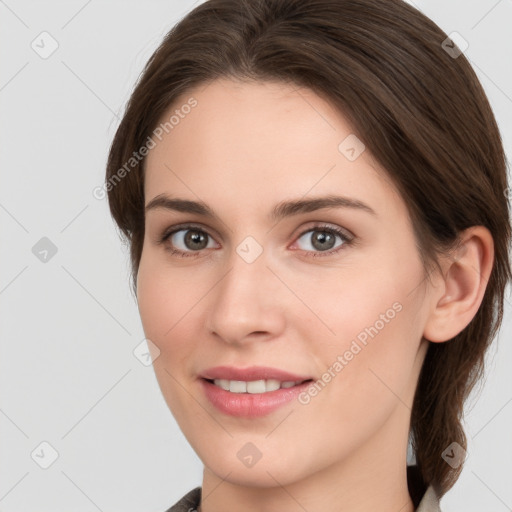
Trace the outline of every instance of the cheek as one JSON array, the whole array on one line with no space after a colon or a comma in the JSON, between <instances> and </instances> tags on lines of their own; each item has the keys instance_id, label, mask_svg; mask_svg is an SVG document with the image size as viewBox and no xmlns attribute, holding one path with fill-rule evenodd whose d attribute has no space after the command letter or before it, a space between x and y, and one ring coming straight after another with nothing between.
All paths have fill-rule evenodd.
<instances>
[{"instance_id":1,"label":"cheek","mask_svg":"<svg viewBox=\"0 0 512 512\"><path fill-rule=\"evenodd\" d=\"M173 279L173 274L158 267L148 259L141 259L137 283L137 297L140 316L146 338L158 347L159 353L153 362L153 368L157 381L167 405L178 423L186 425L188 416L187 411L190 407L190 396L184 391L182 386L187 385L187 380L184 375L188 367L190 358L195 349L193 340L198 337L186 332L187 326L193 317L193 304L197 302L196 294L191 290L187 291L183 286L178 274Z\"/></svg>"},{"instance_id":2,"label":"cheek","mask_svg":"<svg viewBox=\"0 0 512 512\"><path fill-rule=\"evenodd\" d=\"M304 331L304 338L311 340L308 350L312 359L319 361L317 367L325 369L318 387L318 394L322 394L324 388L330 388L335 403L343 403L347 406L341 414L342 421L350 420L364 423L364 419L372 416L368 411L373 411L375 415L383 414L399 401L396 395L401 396L406 392L421 338L421 302L415 299L413 283L421 281L422 272L419 262L411 258L407 261L399 262L391 257L387 259L381 256L380 261L343 271L332 279L319 279L313 289L303 282L297 289L303 292L304 302L311 304L316 316L301 320Z\"/></svg>"},{"instance_id":3,"label":"cheek","mask_svg":"<svg viewBox=\"0 0 512 512\"><path fill-rule=\"evenodd\" d=\"M335 328L338 334L337 338L325 337L330 342L321 347L311 348L311 359L319 359L324 372L309 391L309 396L302 397L306 416L319 420L310 424L308 434L312 438L326 436L326 425L332 425L332 432L340 433L340 438L333 434L331 438L331 448L338 456L342 456L376 434L394 413L405 414L409 411L411 392L410 388L412 371L419 343L414 339L410 323L410 315L414 313L410 304L404 304L405 300L390 301L390 297L381 297L379 301L373 297L370 306L368 299L351 305L364 306L364 314L359 314L356 322L349 314L340 314ZM380 313L386 315L387 323L379 318ZM392 294L391 299L396 299L396 295Z\"/></svg>"},{"instance_id":4,"label":"cheek","mask_svg":"<svg viewBox=\"0 0 512 512\"><path fill-rule=\"evenodd\" d=\"M178 275L172 280L172 273L166 272L147 259L142 259L140 264L137 285L137 296L139 312L145 336L159 349L158 357L154 359L153 364L154 371L163 394L169 406L173 410L180 409L176 402L180 398L176 388L177 380L181 383L184 379L178 375L186 369L187 359L194 350L193 340L197 337L186 333L185 330L193 314L193 305L197 300L193 291L187 291L183 288Z\"/></svg>"},{"instance_id":5,"label":"cheek","mask_svg":"<svg viewBox=\"0 0 512 512\"><path fill-rule=\"evenodd\" d=\"M144 253L140 263L137 279L137 298L140 315L146 336L154 339L155 343L160 342L159 347L163 352L170 345L169 340L176 337L175 333L189 321L190 313L199 302L205 291L195 283L191 283L189 272L177 271L167 267L160 259L150 254L145 257Z\"/></svg>"},{"instance_id":6,"label":"cheek","mask_svg":"<svg viewBox=\"0 0 512 512\"><path fill-rule=\"evenodd\" d=\"M371 265L361 264L362 265L336 269L319 269L318 276L294 274L293 289L301 299L302 304L295 302L295 308L300 315L297 320L302 327L312 329L305 338L313 341L322 338L321 346L341 350L348 349L351 341L356 337L362 344L373 335L388 330L387 326L400 316L401 302L404 296L402 282L396 281L405 279L390 269L381 267L376 271L367 270ZM372 328L376 323L376 329Z\"/></svg>"}]
</instances>

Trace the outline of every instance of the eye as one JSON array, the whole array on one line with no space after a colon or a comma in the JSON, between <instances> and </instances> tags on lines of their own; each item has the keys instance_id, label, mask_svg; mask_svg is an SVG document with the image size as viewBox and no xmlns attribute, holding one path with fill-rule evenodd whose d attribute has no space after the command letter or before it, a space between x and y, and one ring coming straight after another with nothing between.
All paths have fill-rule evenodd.
<instances>
[{"instance_id":1,"label":"eye","mask_svg":"<svg viewBox=\"0 0 512 512\"><path fill-rule=\"evenodd\" d=\"M296 243L302 242L303 246L299 248L305 251L310 252L312 257L325 256L331 255L336 253L343 249L343 247L352 243L354 237L351 237L339 228L327 225L320 225L309 229L301 234ZM336 245L336 239L340 242Z\"/></svg>"},{"instance_id":2,"label":"eye","mask_svg":"<svg viewBox=\"0 0 512 512\"><path fill-rule=\"evenodd\" d=\"M217 247L211 235L200 227L192 225L181 225L172 227L165 231L156 242L165 246L165 249L173 255L180 257L195 257L200 255L201 251ZM347 246L352 244L354 240L354 236L347 233L343 230L334 226L321 224L312 227L305 231L303 231L295 243L299 245L299 248L307 253L307 256L316 257L329 256L335 254Z\"/></svg>"},{"instance_id":3,"label":"eye","mask_svg":"<svg viewBox=\"0 0 512 512\"><path fill-rule=\"evenodd\" d=\"M205 231L198 227L188 225L175 227L171 231L167 230L158 241L159 244L166 244L166 248L171 254L185 257L193 257L202 250L216 247L212 237Z\"/></svg>"}]
</instances>

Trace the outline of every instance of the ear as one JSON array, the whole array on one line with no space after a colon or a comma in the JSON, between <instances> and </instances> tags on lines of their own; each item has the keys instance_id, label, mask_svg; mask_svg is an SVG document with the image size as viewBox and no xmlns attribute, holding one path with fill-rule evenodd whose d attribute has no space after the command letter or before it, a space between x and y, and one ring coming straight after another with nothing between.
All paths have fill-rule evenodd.
<instances>
[{"instance_id":1,"label":"ear","mask_svg":"<svg viewBox=\"0 0 512 512\"><path fill-rule=\"evenodd\" d=\"M441 265L443 269L443 276L438 277L440 285L435 287L431 295L431 308L424 328L423 337L432 342L442 342L450 340L458 334L469 324L476 314L481 304L493 265L494 257L494 245L492 237L488 229L482 226L473 226L460 233L460 244L454 253L444 259Z\"/></svg>"}]
</instances>

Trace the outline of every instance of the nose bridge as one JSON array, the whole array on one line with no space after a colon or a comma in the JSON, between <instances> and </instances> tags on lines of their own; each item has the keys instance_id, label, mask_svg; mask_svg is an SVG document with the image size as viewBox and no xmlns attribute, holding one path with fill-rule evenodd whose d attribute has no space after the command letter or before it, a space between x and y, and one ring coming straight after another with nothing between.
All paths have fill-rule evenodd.
<instances>
[{"instance_id":1,"label":"nose bridge","mask_svg":"<svg viewBox=\"0 0 512 512\"><path fill-rule=\"evenodd\" d=\"M282 309L278 303L280 297L276 294L275 277L267 267L268 262L267 255L262 246L248 237L233 249L229 259L227 272L218 284L213 295L213 304L210 309L209 328L224 340L234 342L243 340L246 336L254 332L271 334L275 335L283 326Z\"/></svg>"}]
</instances>

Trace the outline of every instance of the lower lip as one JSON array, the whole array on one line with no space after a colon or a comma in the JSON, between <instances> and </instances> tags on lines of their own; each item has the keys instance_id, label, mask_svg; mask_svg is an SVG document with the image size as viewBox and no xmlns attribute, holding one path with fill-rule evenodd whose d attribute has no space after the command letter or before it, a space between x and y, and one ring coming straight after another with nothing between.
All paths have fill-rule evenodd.
<instances>
[{"instance_id":1,"label":"lower lip","mask_svg":"<svg viewBox=\"0 0 512 512\"><path fill-rule=\"evenodd\" d=\"M289 388L282 388L271 392L251 394L252 393L235 393L227 391L217 386L208 380L201 378L200 380L207 397L214 406L222 412L233 416L251 418L260 417L269 414L277 409L293 400L311 384L311 380Z\"/></svg>"}]
</instances>

